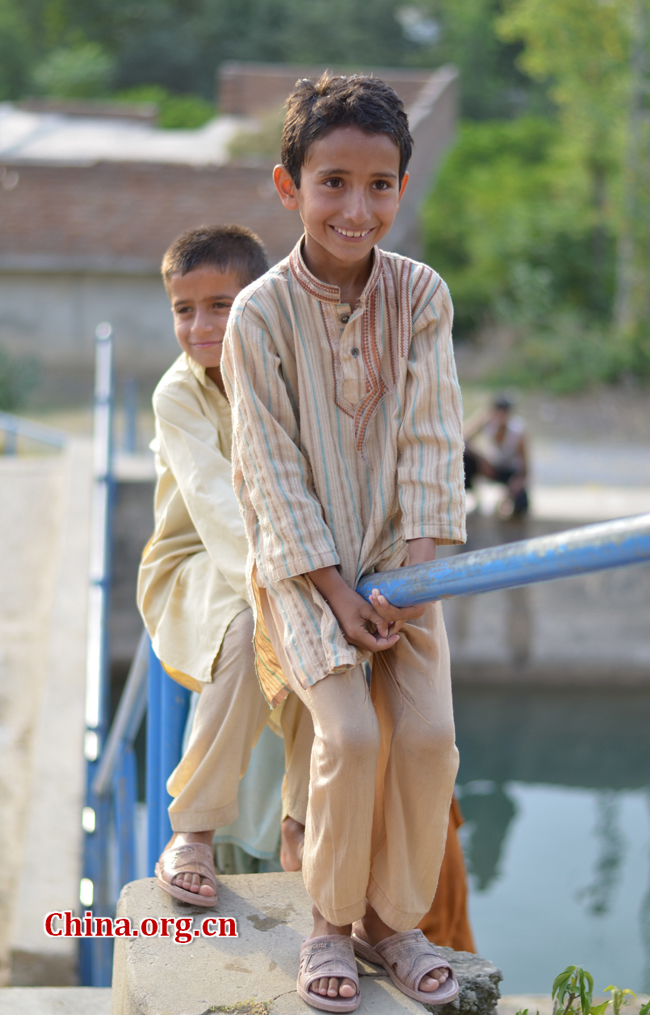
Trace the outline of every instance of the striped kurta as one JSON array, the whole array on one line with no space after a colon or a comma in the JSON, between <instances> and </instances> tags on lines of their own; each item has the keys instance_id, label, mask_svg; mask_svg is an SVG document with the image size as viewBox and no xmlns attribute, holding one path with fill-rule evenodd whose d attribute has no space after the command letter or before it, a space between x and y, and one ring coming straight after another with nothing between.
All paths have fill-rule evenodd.
<instances>
[{"instance_id":1,"label":"striped kurta","mask_svg":"<svg viewBox=\"0 0 650 1015\"><path fill-rule=\"evenodd\" d=\"M309 571L335 565L352 588L364 574L401 566L407 555L407 540L432 536L440 545L465 542L462 413L451 340L452 306L446 284L429 266L375 248L371 274L356 308L342 303L339 289L315 279L303 262L300 242L289 256L242 292L233 306L224 343L222 370L233 412L233 475L249 541L249 577L265 589L284 625L283 640L287 658L299 683L304 687L363 662L367 655L347 642L331 610L308 577ZM275 668L257 664L260 680L269 700L279 700L282 681Z\"/></svg>"}]
</instances>

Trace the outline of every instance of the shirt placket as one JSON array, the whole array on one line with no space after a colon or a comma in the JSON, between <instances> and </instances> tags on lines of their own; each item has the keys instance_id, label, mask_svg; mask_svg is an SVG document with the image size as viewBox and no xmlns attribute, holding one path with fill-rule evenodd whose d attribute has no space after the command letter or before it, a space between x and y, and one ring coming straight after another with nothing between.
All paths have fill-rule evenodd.
<instances>
[{"instance_id":1,"label":"shirt placket","mask_svg":"<svg viewBox=\"0 0 650 1015\"><path fill-rule=\"evenodd\" d=\"M362 398L365 392L365 374L362 349L362 313L360 309L352 313L350 306L342 303L335 306L334 310L337 317L339 332L339 355L343 379L343 395L346 401L352 405L356 405Z\"/></svg>"}]
</instances>

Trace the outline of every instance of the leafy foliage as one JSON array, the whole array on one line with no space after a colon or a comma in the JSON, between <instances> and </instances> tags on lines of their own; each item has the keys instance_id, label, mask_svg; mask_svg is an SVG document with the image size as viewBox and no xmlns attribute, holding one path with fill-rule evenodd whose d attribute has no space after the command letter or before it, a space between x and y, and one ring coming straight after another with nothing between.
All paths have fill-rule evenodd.
<instances>
[{"instance_id":1,"label":"leafy foliage","mask_svg":"<svg viewBox=\"0 0 650 1015\"><path fill-rule=\"evenodd\" d=\"M140 103L155 103L158 108L158 126L167 129L197 129L215 116L215 106L198 95L176 94L159 85L144 85L119 91L114 98L127 102Z\"/></svg>"},{"instance_id":2,"label":"leafy foliage","mask_svg":"<svg viewBox=\"0 0 650 1015\"><path fill-rule=\"evenodd\" d=\"M94 98L106 95L114 72L114 61L97 42L84 42L74 47L63 47L53 50L34 71L33 79L38 91L53 96L67 98Z\"/></svg>"},{"instance_id":3,"label":"leafy foliage","mask_svg":"<svg viewBox=\"0 0 650 1015\"><path fill-rule=\"evenodd\" d=\"M18 98L28 85L35 67L48 61L54 51L65 52L66 72L85 44L95 44L113 63L117 89L156 84L176 93L194 93L212 101L216 70L227 59L347 66L437 66L450 61L460 66L465 106L468 115L481 118L515 114L525 105L528 93L544 94L513 62L522 46L502 40L494 28L501 0L421 0L413 5L397 0L313 0L240 0L235 4L227 0L123 0L0 0L0 57L7 51L7 63L0 59L0 98Z\"/></svg>"},{"instance_id":4,"label":"leafy foliage","mask_svg":"<svg viewBox=\"0 0 650 1015\"><path fill-rule=\"evenodd\" d=\"M636 1000L636 996L635 992L629 989L622 989L614 985L611 985L604 989L606 993L611 992L612 996L611 1001L614 1015L620 1015L623 1008L627 1006L629 1002L629 998Z\"/></svg>"},{"instance_id":5,"label":"leafy foliage","mask_svg":"<svg viewBox=\"0 0 650 1015\"><path fill-rule=\"evenodd\" d=\"M559 144L561 136L556 122L526 115L515 120L462 124L457 143L445 163L422 213L426 258L444 277L453 293L458 333L466 334L499 315L518 325L540 325L560 306L590 312L590 294L594 284L590 264L589 247L591 239L586 177L563 157ZM611 304L613 281L613 240L608 241L610 273L607 283L607 297Z\"/></svg>"},{"instance_id":6,"label":"leafy foliage","mask_svg":"<svg viewBox=\"0 0 650 1015\"><path fill-rule=\"evenodd\" d=\"M610 985L606 988L606 992L612 992L612 998L594 1006L593 1001L594 980L591 974L580 966L570 965L555 978L552 988L553 1015L604 1015L609 1005L612 1005L614 1015L621 1015L621 1011L628 1005L630 997L636 1000L634 991ZM650 1000L640 1008L639 1015L648 1015L650 1011ZM521 1009L515 1015L528 1015L530 1009Z\"/></svg>"},{"instance_id":7,"label":"leafy foliage","mask_svg":"<svg viewBox=\"0 0 650 1015\"><path fill-rule=\"evenodd\" d=\"M38 382L40 378L40 367L37 361L32 356L19 356L13 355L0 347L0 411L12 411L21 407L24 403L28 395Z\"/></svg>"}]
</instances>

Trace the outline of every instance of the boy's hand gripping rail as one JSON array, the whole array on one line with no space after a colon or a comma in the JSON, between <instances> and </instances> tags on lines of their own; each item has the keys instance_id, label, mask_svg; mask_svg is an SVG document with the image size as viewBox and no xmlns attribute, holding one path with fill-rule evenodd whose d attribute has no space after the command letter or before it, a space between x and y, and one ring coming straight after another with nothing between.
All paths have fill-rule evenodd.
<instances>
[{"instance_id":1,"label":"boy's hand gripping rail","mask_svg":"<svg viewBox=\"0 0 650 1015\"><path fill-rule=\"evenodd\" d=\"M368 600L373 588L377 588L393 606L403 607L567 577L577 574L616 568L650 561L650 513L582 527L550 535L456 555L435 561L383 572L376 572L362 578L357 588L359 594Z\"/></svg>"}]
</instances>

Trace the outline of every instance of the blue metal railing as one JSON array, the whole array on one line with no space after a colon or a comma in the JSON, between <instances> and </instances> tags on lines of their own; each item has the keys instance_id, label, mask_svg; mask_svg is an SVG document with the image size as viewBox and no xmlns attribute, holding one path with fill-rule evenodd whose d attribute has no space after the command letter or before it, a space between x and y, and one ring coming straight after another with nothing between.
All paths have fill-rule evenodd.
<instances>
[{"instance_id":1,"label":"blue metal railing","mask_svg":"<svg viewBox=\"0 0 650 1015\"><path fill-rule=\"evenodd\" d=\"M15 455L17 451L17 440L18 436L59 448L65 447L69 438L67 433L51 427L4 412L0 412L0 430L5 432L4 449L4 455Z\"/></svg>"},{"instance_id":2,"label":"blue metal railing","mask_svg":"<svg viewBox=\"0 0 650 1015\"><path fill-rule=\"evenodd\" d=\"M365 576L356 591L367 599L376 587L395 606L402 607L454 597L459 597L558 579L578 574L632 565L650 560L650 513L586 526L550 535L457 555L431 562Z\"/></svg>"}]
</instances>

